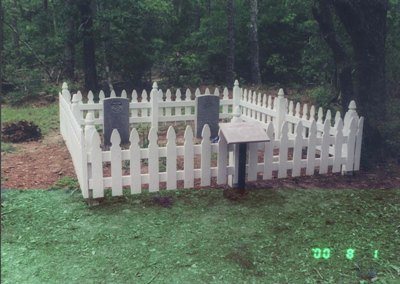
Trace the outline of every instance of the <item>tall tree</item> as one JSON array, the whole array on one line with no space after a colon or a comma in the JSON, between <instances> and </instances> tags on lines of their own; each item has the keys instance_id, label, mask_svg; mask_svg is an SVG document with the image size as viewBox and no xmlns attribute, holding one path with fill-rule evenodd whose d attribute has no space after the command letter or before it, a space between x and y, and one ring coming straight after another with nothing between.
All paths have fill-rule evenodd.
<instances>
[{"instance_id":1,"label":"tall tree","mask_svg":"<svg viewBox=\"0 0 400 284\"><path fill-rule=\"evenodd\" d=\"M2 91L3 77L3 50L4 46L3 41L3 19L4 15L3 10L2 0L0 0L0 95L4 94L3 93Z\"/></svg>"},{"instance_id":2,"label":"tall tree","mask_svg":"<svg viewBox=\"0 0 400 284\"><path fill-rule=\"evenodd\" d=\"M95 11L95 0L83 0L79 2L79 7L81 15L81 22L83 42L83 61L85 80L85 86L86 90L97 90L98 85L97 78L96 62L95 51L95 43L93 27L93 19Z\"/></svg>"},{"instance_id":3,"label":"tall tree","mask_svg":"<svg viewBox=\"0 0 400 284\"><path fill-rule=\"evenodd\" d=\"M250 0L250 48L251 70L251 75L252 83L257 84L261 84L261 79L259 63L259 52L258 29L258 25L257 21L258 17L258 0Z\"/></svg>"},{"instance_id":4,"label":"tall tree","mask_svg":"<svg viewBox=\"0 0 400 284\"><path fill-rule=\"evenodd\" d=\"M227 0L227 17L228 21L227 30L227 46L226 69L226 84L229 86L233 86L233 85L235 78L234 66L235 64L235 27L234 23L235 17L235 11L234 0Z\"/></svg>"},{"instance_id":5,"label":"tall tree","mask_svg":"<svg viewBox=\"0 0 400 284\"><path fill-rule=\"evenodd\" d=\"M336 70L335 71L335 84L339 92L340 101L343 109L347 108L351 100L354 100L353 78L352 73L354 67L352 66L351 57L346 50L342 40L339 39L339 35L334 23L332 11L333 7L331 0L320 0L314 4L312 11L313 15L319 26L322 36L332 52Z\"/></svg>"},{"instance_id":6,"label":"tall tree","mask_svg":"<svg viewBox=\"0 0 400 284\"><path fill-rule=\"evenodd\" d=\"M65 27L66 31L64 47L64 63L65 69L64 71L67 78L74 81L75 65L75 36L76 32L75 21L75 15L74 11L76 7L73 0L65 0Z\"/></svg>"},{"instance_id":7,"label":"tall tree","mask_svg":"<svg viewBox=\"0 0 400 284\"><path fill-rule=\"evenodd\" d=\"M354 97L358 104L358 109L360 114L366 117L366 121L364 131L364 141L363 146L368 157L364 155L369 161L374 162L380 161L384 156L384 140L382 134L382 121L385 121L386 107L386 92L385 59L386 21L388 6L388 0L328 0L331 2L325 2L325 0L318 0L320 7L328 3L334 7L335 13L349 36L353 55L354 67L354 76L353 80L354 86ZM350 92L352 91L342 89L342 93ZM343 88L347 87L340 85Z\"/></svg>"}]
</instances>

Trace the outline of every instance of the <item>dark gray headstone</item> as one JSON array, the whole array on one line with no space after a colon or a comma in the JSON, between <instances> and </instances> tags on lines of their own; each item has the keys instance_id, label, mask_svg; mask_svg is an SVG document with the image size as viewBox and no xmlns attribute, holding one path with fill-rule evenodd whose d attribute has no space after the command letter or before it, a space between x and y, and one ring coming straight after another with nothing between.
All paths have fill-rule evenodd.
<instances>
[{"instance_id":1,"label":"dark gray headstone","mask_svg":"<svg viewBox=\"0 0 400 284\"><path fill-rule=\"evenodd\" d=\"M219 125L219 114L220 100L218 96L212 95L202 95L197 97L196 98L196 104L195 108L196 112L195 119L195 131L197 139L201 137L202 130L205 124L209 125L211 132L211 138L214 138L218 136Z\"/></svg>"},{"instance_id":2,"label":"dark gray headstone","mask_svg":"<svg viewBox=\"0 0 400 284\"><path fill-rule=\"evenodd\" d=\"M104 145L111 145L110 140L113 129L117 129L120 135L121 139L121 144L129 143L129 103L128 99L124 98L106 98L103 103L104 127Z\"/></svg>"}]
</instances>

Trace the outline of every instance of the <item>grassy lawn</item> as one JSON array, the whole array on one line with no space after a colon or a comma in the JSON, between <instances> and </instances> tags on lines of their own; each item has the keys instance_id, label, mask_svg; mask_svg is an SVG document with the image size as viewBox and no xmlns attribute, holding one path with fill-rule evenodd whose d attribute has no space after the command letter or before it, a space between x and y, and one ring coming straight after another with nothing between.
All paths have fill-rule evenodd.
<instances>
[{"instance_id":1,"label":"grassy lawn","mask_svg":"<svg viewBox=\"0 0 400 284\"><path fill-rule=\"evenodd\" d=\"M374 283L400 283L400 190L254 190L242 201L230 201L222 197L222 190L186 190L112 198L107 199L97 207L87 207L79 193L66 190L42 191L6 191L2 212L2 226L1 275L2 283L343 283L370 283L370 278L378 278ZM173 205L168 209L154 203L153 199L160 194L171 198ZM321 256L315 248L325 249ZM348 249L355 249L353 255Z\"/></svg>"},{"instance_id":2,"label":"grassy lawn","mask_svg":"<svg viewBox=\"0 0 400 284\"><path fill-rule=\"evenodd\" d=\"M51 130L55 130L59 129L59 114L58 105L59 104L55 103L50 105L42 107L34 107L30 106L24 107L16 107L2 106L1 111L1 122L14 122L22 120L32 121L39 126L41 130L43 135L48 134Z\"/></svg>"}]
</instances>

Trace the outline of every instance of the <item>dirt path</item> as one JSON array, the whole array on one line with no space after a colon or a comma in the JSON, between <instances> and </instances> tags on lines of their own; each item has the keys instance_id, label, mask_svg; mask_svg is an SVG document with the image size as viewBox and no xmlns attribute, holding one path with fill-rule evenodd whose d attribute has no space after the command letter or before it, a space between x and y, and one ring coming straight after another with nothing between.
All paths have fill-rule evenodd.
<instances>
[{"instance_id":1,"label":"dirt path","mask_svg":"<svg viewBox=\"0 0 400 284\"><path fill-rule=\"evenodd\" d=\"M17 144L12 144L17 148L16 152L10 153L1 153L1 188L30 189L43 189L51 187L57 180L64 176L76 177L70 156L62 138L59 133L52 133L40 141L29 142Z\"/></svg>"},{"instance_id":2,"label":"dirt path","mask_svg":"<svg viewBox=\"0 0 400 284\"><path fill-rule=\"evenodd\" d=\"M40 141L14 144L18 151L11 153L1 153L1 188L22 189L45 189L53 186L56 181L65 176L76 177L70 155L62 138L59 133L52 133ZM363 188L367 189L372 188L379 189L400 188L400 165L389 165L384 168L378 168L373 171L366 172L362 171L353 176L348 176L334 175L330 174L296 178L278 179L256 182L249 185L253 188L326 188L330 189Z\"/></svg>"}]
</instances>

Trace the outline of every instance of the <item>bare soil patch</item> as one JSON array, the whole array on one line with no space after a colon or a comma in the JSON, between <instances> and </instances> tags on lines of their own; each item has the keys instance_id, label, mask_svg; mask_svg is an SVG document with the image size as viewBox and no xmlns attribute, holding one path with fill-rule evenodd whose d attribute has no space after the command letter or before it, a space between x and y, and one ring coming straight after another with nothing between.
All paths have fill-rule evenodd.
<instances>
[{"instance_id":1,"label":"bare soil patch","mask_svg":"<svg viewBox=\"0 0 400 284\"><path fill-rule=\"evenodd\" d=\"M57 180L64 176L76 177L69 152L60 134L56 133L51 133L39 141L26 142L17 144L13 144L18 150L12 153L1 153L1 188L22 189L43 189L51 187Z\"/></svg>"},{"instance_id":2,"label":"bare soil patch","mask_svg":"<svg viewBox=\"0 0 400 284\"><path fill-rule=\"evenodd\" d=\"M59 133L51 133L39 141L25 142L26 143L13 144L18 150L13 153L1 153L1 189L44 189L53 186L56 181L65 176L76 177L70 155L64 141ZM382 168L377 168L372 171L362 171L350 176L344 176L336 174L319 175L282 179L274 179L267 181L259 181L246 184L248 188L312 188L345 189L349 188L356 189L389 189L393 188L400 189L400 166L397 164L392 164ZM222 188L212 180L212 186ZM195 182L195 187L199 187L199 183Z\"/></svg>"}]
</instances>

